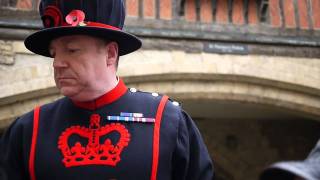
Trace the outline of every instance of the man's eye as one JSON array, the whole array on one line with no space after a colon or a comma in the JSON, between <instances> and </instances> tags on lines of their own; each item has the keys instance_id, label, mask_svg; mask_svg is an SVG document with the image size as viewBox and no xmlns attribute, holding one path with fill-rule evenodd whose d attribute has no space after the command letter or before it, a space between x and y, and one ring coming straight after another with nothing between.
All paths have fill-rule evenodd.
<instances>
[{"instance_id":1,"label":"man's eye","mask_svg":"<svg viewBox=\"0 0 320 180\"><path fill-rule=\"evenodd\" d=\"M81 49L68 49L69 54L70 53L74 53L79 51Z\"/></svg>"}]
</instances>

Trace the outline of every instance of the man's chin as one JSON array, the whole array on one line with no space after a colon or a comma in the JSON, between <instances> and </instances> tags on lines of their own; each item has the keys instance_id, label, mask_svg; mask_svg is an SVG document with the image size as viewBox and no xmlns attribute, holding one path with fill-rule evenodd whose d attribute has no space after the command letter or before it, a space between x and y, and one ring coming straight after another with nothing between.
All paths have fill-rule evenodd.
<instances>
[{"instance_id":1,"label":"man's chin","mask_svg":"<svg viewBox=\"0 0 320 180\"><path fill-rule=\"evenodd\" d=\"M61 87L60 89L60 93L65 96L71 98L77 94L77 93L74 89L67 87Z\"/></svg>"},{"instance_id":2,"label":"man's chin","mask_svg":"<svg viewBox=\"0 0 320 180\"><path fill-rule=\"evenodd\" d=\"M83 92L81 90L72 88L64 87L62 88L60 88L60 92L62 95L67 97L71 99L71 100L78 101L88 101L91 99L87 97L86 98Z\"/></svg>"}]
</instances>

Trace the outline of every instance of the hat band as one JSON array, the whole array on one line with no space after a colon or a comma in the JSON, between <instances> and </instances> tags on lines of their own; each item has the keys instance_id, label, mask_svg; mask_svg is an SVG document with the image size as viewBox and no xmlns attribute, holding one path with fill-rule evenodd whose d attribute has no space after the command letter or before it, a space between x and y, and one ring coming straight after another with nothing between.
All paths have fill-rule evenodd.
<instances>
[{"instance_id":1,"label":"hat band","mask_svg":"<svg viewBox=\"0 0 320 180\"><path fill-rule=\"evenodd\" d=\"M108 29L117 30L122 30L118 28L110 25L105 24L101 23L93 22L88 21L90 22L85 22L86 25L84 26L89 27L99 27Z\"/></svg>"},{"instance_id":2,"label":"hat band","mask_svg":"<svg viewBox=\"0 0 320 180\"><path fill-rule=\"evenodd\" d=\"M114 30L121 31L121 29L113 26L101 23L88 21L89 22L83 22L77 26L84 27L95 27L109 29ZM78 27L76 26L75 26L65 23L64 22L62 26L56 26L59 27Z\"/></svg>"}]
</instances>

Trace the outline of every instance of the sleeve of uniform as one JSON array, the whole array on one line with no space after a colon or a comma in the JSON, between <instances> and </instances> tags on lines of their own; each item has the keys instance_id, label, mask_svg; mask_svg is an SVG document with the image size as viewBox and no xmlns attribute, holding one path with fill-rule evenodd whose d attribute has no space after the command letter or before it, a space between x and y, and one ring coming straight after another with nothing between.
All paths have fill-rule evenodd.
<instances>
[{"instance_id":1,"label":"sleeve of uniform","mask_svg":"<svg viewBox=\"0 0 320 180\"><path fill-rule=\"evenodd\" d=\"M213 165L210 156L199 131L192 119L183 111L181 111L178 130L178 135L177 139L176 146L173 156L173 180L213 180Z\"/></svg>"},{"instance_id":2,"label":"sleeve of uniform","mask_svg":"<svg viewBox=\"0 0 320 180\"><path fill-rule=\"evenodd\" d=\"M1 139L1 164L3 167L5 179L11 180L25 180L29 179L27 175L25 173L24 164L22 148L23 144L23 129L22 125L18 123L17 119L5 132Z\"/></svg>"}]
</instances>

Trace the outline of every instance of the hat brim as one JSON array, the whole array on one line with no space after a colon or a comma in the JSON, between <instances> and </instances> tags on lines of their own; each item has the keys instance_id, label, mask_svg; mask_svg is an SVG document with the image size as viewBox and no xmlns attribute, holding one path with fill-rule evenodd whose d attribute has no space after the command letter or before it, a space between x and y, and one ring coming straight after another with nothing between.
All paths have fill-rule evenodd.
<instances>
[{"instance_id":1,"label":"hat brim","mask_svg":"<svg viewBox=\"0 0 320 180\"><path fill-rule=\"evenodd\" d=\"M137 37L133 35L120 30L116 30L98 27L81 26L71 27L67 26L65 27L54 27L41 30L32 34L26 38L24 42L27 49L35 53L43 56L50 57L49 48L50 42L55 39L63 36L74 35L87 35L96 37L108 40L117 42L119 47L119 54L120 56L128 54L137 50L141 47L142 43Z\"/></svg>"},{"instance_id":2,"label":"hat brim","mask_svg":"<svg viewBox=\"0 0 320 180\"><path fill-rule=\"evenodd\" d=\"M312 180L317 180L310 174L309 173L310 167L308 167L304 161L298 162L300 161L292 161L290 162L282 162L276 163L272 165L263 172L260 177L260 180L271 180L269 179L276 180L292 180L294 176L299 176L305 179Z\"/></svg>"}]
</instances>

